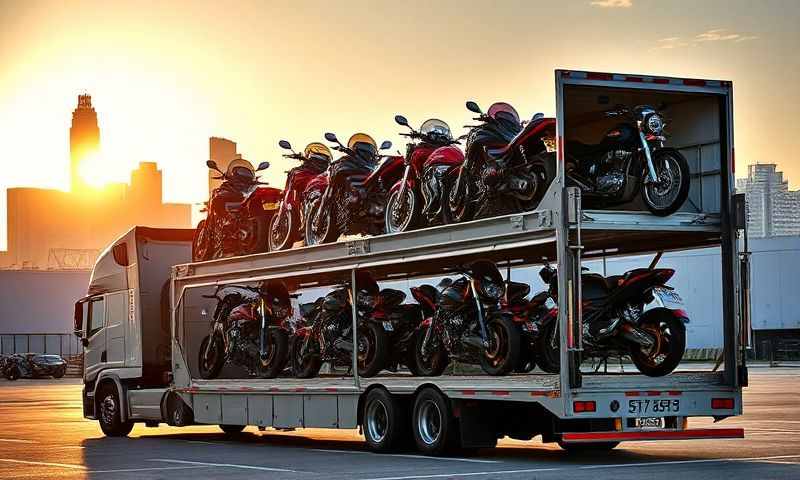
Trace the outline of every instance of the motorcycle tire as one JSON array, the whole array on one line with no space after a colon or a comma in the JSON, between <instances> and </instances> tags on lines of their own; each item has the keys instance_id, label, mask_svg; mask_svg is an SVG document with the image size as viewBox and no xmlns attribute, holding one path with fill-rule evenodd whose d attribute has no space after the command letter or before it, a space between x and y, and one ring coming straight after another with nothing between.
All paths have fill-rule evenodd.
<instances>
[{"instance_id":1,"label":"motorcycle tire","mask_svg":"<svg viewBox=\"0 0 800 480\"><path fill-rule=\"evenodd\" d=\"M459 191L452 187L447 193L447 197L442 199L445 202L442 209L447 209L447 217L454 223L462 223L473 219L474 213L474 203L463 194L460 202L459 199ZM466 189L465 185L462 190Z\"/></svg>"},{"instance_id":2,"label":"motorcycle tire","mask_svg":"<svg viewBox=\"0 0 800 480\"><path fill-rule=\"evenodd\" d=\"M415 358L414 362L416 371L415 375L425 377L434 377L442 375L449 363L448 353L441 341L435 347L435 351L431 353L428 359L425 359L422 354L422 345L426 331L423 327L416 332L413 348Z\"/></svg>"},{"instance_id":3,"label":"motorcycle tire","mask_svg":"<svg viewBox=\"0 0 800 480\"><path fill-rule=\"evenodd\" d=\"M417 193L413 188L406 188L405 193L407 205L405 215L401 218L395 219L394 212L400 200L400 189L392 192L387 201L384 213L385 233L398 233L413 230L419 227L421 212L421 202Z\"/></svg>"},{"instance_id":4,"label":"motorcycle tire","mask_svg":"<svg viewBox=\"0 0 800 480\"><path fill-rule=\"evenodd\" d=\"M652 197L656 192L658 185L650 184L646 184L642 185L641 193L642 199L649 211L655 215L660 216L667 216L677 211L684 203L688 197L691 180L689 167L686 158L677 150L670 148L664 148L656 151L653 156L653 163L656 169L657 175L661 178L663 173L659 169L664 163L670 160L672 161L672 166L678 168L677 179L681 181L674 199L664 205L656 205Z\"/></svg>"},{"instance_id":5,"label":"motorcycle tire","mask_svg":"<svg viewBox=\"0 0 800 480\"><path fill-rule=\"evenodd\" d=\"M302 347L306 337L298 336L293 336L291 342L291 360L293 373L296 378L311 378L317 376L322 364L318 348L316 348L317 352L310 352L303 356L301 354ZM312 338L308 341L316 343Z\"/></svg>"},{"instance_id":6,"label":"motorcycle tire","mask_svg":"<svg viewBox=\"0 0 800 480\"><path fill-rule=\"evenodd\" d=\"M520 337L519 330L512 320L504 316L499 316L492 319L487 323L486 328L490 341L490 345L488 349L484 349L483 353L480 358L480 362L482 370L489 375L496 376L501 376L510 373L518 363L520 355Z\"/></svg>"},{"instance_id":7,"label":"motorcycle tire","mask_svg":"<svg viewBox=\"0 0 800 480\"><path fill-rule=\"evenodd\" d=\"M368 321L358 330L358 372L361 377L373 377L386 367L389 359L389 340L387 335L382 326L374 322Z\"/></svg>"},{"instance_id":8,"label":"motorcycle tire","mask_svg":"<svg viewBox=\"0 0 800 480\"><path fill-rule=\"evenodd\" d=\"M534 353L534 349L533 342L523 336L520 343L520 353L518 361L514 368L514 373L530 373L536 366L536 359Z\"/></svg>"},{"instance_id":9,"label":"motorcycle tire","mask_svg":"<svg viewBox=\"0 0 800 480\"><path fill-rule=\"evenodd\" d=\"M268 238L268 229L270 222L267 218L255 218L248 221L246 226L247 230L247 240L240 242L238 255L247 255L269 251Z\"/></svg>"},{"instance_id":10,"label":"motorcycle tire","mask_svg":"<svg viewBox=\"0 0 800 480\"><path fill-rule=\"evenodd\" d=\"M543 153L538 156L542 161L533 165L530 170L532 175L536 175L537 183L536 191L532 199L528 201L520 201L520 205L521 211L533 211L538 207L546 192L554 179L556 175L556 163L555 152L550 153Z\"/></svg>"},{"instance_id":11,"label":"motorcycle tire","mask_svg":"<svg viewBox=\"0 0 800 480\"><path fill-rule=\"evenodd\" d=\"M267 340L268 356L265 362L259 357L257 360L257 373L260 378L275 378L283 372L289 359L288 351L289 349L289 341L287 331L280 329L273 329L268 333Z\"/></svg>"},{"instance_id":12,"label":"motorcycle tire","mask_svg":"<svg viewBox=\"0 0 800 480\"><path fill-rule=\"evenodd\" d=\"M298 231L298 221L297 214L290 210L285 208L278 215L274 215L270 221L268 233L268 245L270 251L286 250L292 247L297 238Z\"/></svg>"},{"instance_id":13,"label":"motorcycle tire","mask_svg":"<svg viewBox=\"0 0 800 480\"><path fill-rule=\"evenodd\" d=\"M21 372L18 366L14 365L15 366L8 367L5 372L5 378L10 381L14 381L18 379L22 376Z\"/></svg>"},{"instance_id":14,"label":"motorcycle tire","mask_svg":"<svg viewBox=\"0 0 800 480\"><path fill-rule=\"evenodd\" d=\"M657 309L648 312L640 319L639 327L660 336L658 351L654 353L643 352L639 346L632 346L630 355L633 362L639 371L645 375L652 377L660 377L671 373L679 364L684 354L686 337L684 324L682 320L666 309L661 310ZM654 361L654 357L663 355L663 360L659 362Z\"/></svg>"},{"instance_id":15,"label":"motorcycle tire","mask_svg":"<svg viewBox=\"0 0 800 480\"><path fill-rule=\"evenodd\" d=\"M213 379L218 376L224 364L225 360L224 342L219 335L213 334L204 338L200 346L198 357L198 367L201 378L206 379ZM206 348L210 341L214 343L211 346L211 358L205 358Z\"/></svg>"},{"instance_id":16,"label":"motorcycle tire","mask_svg":"<svg viewBox=\"0 0 800 480\"><path fill-rule=\"evenodd\" d=\"M557 318L541 330L535 341L535 349L536 363L540 369L547 373L555 374L560 372L560 339L557 339L557 347L551 346L551 337L557 325Z\"/></svg>"},{"instance_id":17,"label":"motorcycle tire","mask_svg":"<svg viewBox=\"0 0 800 480\"><path fill-rule=\"evenodd\" d=\"M192 248L192 258L193 262L197 262L209 260L211 257L211 234L210 230L206 229L206 220L201 220L198 224L193 235Z\"/></svg>"},{"instance_id":18,"label":"motorcycle tire","mask_svg":"<svg viewBox=\"0 0 800 480\"><path fill-rule=\"evenodd\" d=\"M322 196L313 200L309 206L304 227L304 238L306 246L311 246L320 244L331 243L337 240L339 236L338 227L331 211L319 212ZM325 227L319 232L314 232L313 225L317 215L325 215Z\"/></svg>"}]
</instances>

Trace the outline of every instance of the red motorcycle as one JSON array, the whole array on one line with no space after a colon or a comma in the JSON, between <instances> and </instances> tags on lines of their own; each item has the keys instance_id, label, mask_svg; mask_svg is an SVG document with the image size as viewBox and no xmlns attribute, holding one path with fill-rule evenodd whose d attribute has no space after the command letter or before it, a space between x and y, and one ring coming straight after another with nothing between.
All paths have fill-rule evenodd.
<instances>
[{"instance_id":1,"label":"red motorcycle","mask_svg":"<svg viewBox=\"0 0 800 480\"><path fill-rule=\"evenodd\" d=\"M285 153L282 157L298 160L302 163L288 171L284 195L277 213L273 217L270 224L268 240L270 251L289 249L301 236L304 214L304 201L307 195L317 197L327 188L327 175L324 180L318 179L327 169L332 159L332 154L328 147L320 143L310 143L301 154L293 151L290 143L284 139L278 143L283 149L291 151L290 155Z\"/></svg>"},{"instance_id":2,"label":"red motorcycle","mask_svg":"<svg viewBox=\"0 0 800 480\"><path fill-rule=\"evenodd\" d=\"M409 124L407 119L401 115L395 115L395 122L410 129L410 133L399 134L416 141L408 142L404 159L405 169L402 178L391 187L385 210L385 227L386 233L409 231L427 224L437 223L439 208L434 209L433 215L426 214L432 210L429 204L433 196L429 184L435 173L442 169L445 173L463 162L463 155L459 149L451 146L460 142L453 140L449 126L443 121L436 119L430 119L423 122L419 130L414 130ZM427 167L431 172L427 181L422 178ZM424 212L426 217L425 222L420 220ZM425 206L421 205L424 200Z\"/></svg>"},{"instance_id":3,"label":"red motorcycle","mask_svg":"<svg viewBox=\"0 0 800 480\"><path fill-rule=\"evenodd\" d=\"M344 156L331 163L328 169L327 186L319 197L310 195L306 197L308 208L304 227L306 246L334 242L342 235L367 234L374 235L384 233L384 208L389 187L401 177L403 170L403 158L398 156L385 156L379 155L376 143L370 136L359 132L349 139L347 146L342 145L333 133L325 133L326 140L337 144L334 149L344 153ZM391 142L384 141L379 150L391 149Z\"/></svg>"},{"instance_id":4,"label":"red motorcycle","mask_svg":"<svg viewBox=\"0 0 800 480\"><path fill-rule=\"evenodd\" d=\"M280 189L258 186L267 184L257 179L252 169L242 165L234 165L223 173L213 160L208 160L205 165L221 174L214 179L222 179L224 183L213 191L208 203L207 218L199 223L196 229L192 246L192 257L195 262L218 258L250 254L268 251L267 234L270 221L277 209L282 193ZM269 162L262 162L255 171L262 171L269 167Z\"/></svg>"}]
</instances>

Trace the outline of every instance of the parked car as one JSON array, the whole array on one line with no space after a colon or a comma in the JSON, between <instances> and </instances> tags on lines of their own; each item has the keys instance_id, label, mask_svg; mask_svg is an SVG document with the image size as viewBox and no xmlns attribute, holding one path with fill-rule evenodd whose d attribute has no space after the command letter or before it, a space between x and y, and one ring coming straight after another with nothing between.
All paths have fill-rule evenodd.
<instances>
[{"instance_id":1,"label":"parked car","mask_svg":"<svg viewBox=\"0 0 800 480\"><path fill-rule=\"evenodd\" d=\"M58 355L50 355L34 353L26 353L22 354L13 354L5 357L0 363L0 368L5 378L12 381L21 378L32 378L49 377L60 378L64 376L67 368L67 363L63 358Z\"/></svg>"}]
</instances>

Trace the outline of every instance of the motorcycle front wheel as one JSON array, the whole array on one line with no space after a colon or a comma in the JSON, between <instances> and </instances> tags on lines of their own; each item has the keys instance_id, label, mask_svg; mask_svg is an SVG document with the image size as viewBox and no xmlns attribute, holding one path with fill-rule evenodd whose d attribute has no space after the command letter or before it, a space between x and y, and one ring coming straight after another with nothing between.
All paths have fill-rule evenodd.
<instances>
[{"instance_id":1,"label":"motorcycle front wheel","mask_svg":"<svg viewBox=\"0 0 800 480\"><path fill-rule=\"evenodd\" d=\"M201 220L198 224L195 230L192 243L192 258L193 262L205 261L211 259L211 247L212 241L211 236L211 229L206 227L206 220Z\"/></svg>"},{"instance_id":2,"label":"motorcycle front wheel","mask_svg":"<svg viewBox=\"0 0 800 480\"><path fill-rule=\"evenodd\" d=\"M272 217L269 228L268 242L270 251L285 250L291 248L297 237L297 221L296 214L285 207L279 214Z\"/></svg>"},{"instance_id":3,"label":"motorcycle front wheel","mask_svg":"<svg viewBox=\"0 0 800 480\"><path fill-rule=\"evenodd\" d=\"M559 373L560 369L560 338L558 337L557 324L558 320L555 319L541 330L535 341L535 347L536 363L544 372L554 374ZM556 337L552 338L555 333Z\"/></svg>"},{"instance_id":4,"label":"motorcycle front wheel","mask_svg":"<svg viewBox=\"0 0 800 480\"><path fill-rule=\"evenodd\" d=\"M382 326L374 322L369 321L358 329L357 350L358 372L361 377L373 377L387 366L389 354L389 343L387 335Z\"/></svg>"},{"instance_id":5,"label":"motorcycle front wheel","mask_svg":"<svg viewBox=\"0 0 800 480\"><path fill-rule=\"evenodd\" d=\"M429 377L440 376L447 367L449 362L448 353L445 347L439 339L432 332L428 347L429 352L426 356L422 351L422 348L427 328L420 328L416 333L413 347L415 356L414 361L414 369L412 373L417 376Z\"/></svg>"},{"instance_id":6,"label":"motorcycle front wheel","mask_svg":"<svg viewBox=\"0 0 800 480\"><path fill-rule=\"evenodd\" d=\"M679 365L685 350L685 327L682 320L674 316L669 310L656 310L646 313L638 326L649 333L657 340L653 348L646 350L637 345L631 347L631 359L641 373L651 377L659 377L669 374Z\"/></svg>"},{"instance_id":7,"label":"motorcycle front wheel","mask_svg":"<svg viewBox=\"0 0 800 480\"><path fill-rule=\"evenodd\" d=\"M411 188L406 188L403 200L400 197L401 190L396 190L390 195L384 212L385 220L385 229L386 233L395 233L409 231L418 227L421 211L421 206L416 192Z\"/></svg>"},{"instance_id":8,"label":"motorcycle front wheel","mask_svg":"<svg viewBox=\"0 0 800 480\"><path fill-rule=\"evenodd\" d=\"M690 185L690 172L687 160L681 153L674 149L664 148L656 151L653 156L653 163L657 178L657 182L646 182L642 188L642 197L648 209L653 214L659 216L667 216L678 210L687 199Z\"/></svg>"},{"instance_id":9,"label":"motorcycle front wheel","mask_svg":"<svg viewBox=\"0 0 800 480\"><path fill-rule=\"evenodd\" d=\"M488 348L484 348L483 353L480 358L481 362L481 367L487 375L498 376L505 375L511 372L517 364L519 360L520 350L520 337L519 330L510 318L502 317L498 317L489 321L486 326L488 336L489 344Z\"/></svg>"},{"instance_id":10,"label":"motorcycle front wheel","mask_svg":"<svg viewBox=\"0 0 800 480\"><path fill-rule=\"evenodd\" d=\"M317 375L320 369L322 364L319 352L319 346L316 340L312 338L308 339L309 343L304 354L302 350L306 337L297 335L292 337L291 350L291 359L293 372L296 378L311 378Z\"/></svg>"},{"instance_id":11,"label":"motorcycle front wheel","mask_svg":"<svg viewBox=\"0 0 800 480\"><path fill-rule=\"evenodd\" d=\"M244 232L244 238L240 243L240 250L237 255L247 255L269 251L267 239L269 220L257 217L247 220L243 228Z\"/></svg>"},{"instance_id":12,"label":"motorcycle front wheel","mask_svg":"<svg viewBox=\"0 0 800 480\"><path fill-rule=\"evenodd\" d=\"M257 361L258 368L257 373L260 378L276 378L284 369L289 359L288 350L288 336L286 331L281 329L274 329L268 333L265 344L267 354L265 359L260 357L260 351Z\"/></svg>"},{"instance_id":13,"label":"motorcycle front wheel","mask_svg":"<svg viewBox=\"0 0 800 480\"><path fill-rule=\"evenodd\" d=\"M308 246L334 242L338 239L339 234L333 214L330 210L322 211L321 209L322 197L313 200L309 206L305 224L305 244Z\"/></svg>"},{"instance_id":14,"label":"motorcycle front wheel","mask_svg":"<svg viewBox=\"0 0 800 480\"><path fill-rule=\"evenodd\" d=\"M443 198L444 203L443 209L447 208L446 217L454 223L459 223L468 221L472 219L474 214L474 204L471 202L466 193L466 185L460 189L456 189L454 185L449 191L446 198Z\"/></svg>"},{"instance_id":15,"label":"motorcycle front wheel","mask_svg":"<svg viewBox=\"0 0 800 480\"><path fill-rule=\"evenodd\" d=\"M200 346L199 355L199 372L202 379L213 379L218 376L224 364L225 356L223 339L218 335L214 334L205 337Z\"/></svg>"}]
</instances>

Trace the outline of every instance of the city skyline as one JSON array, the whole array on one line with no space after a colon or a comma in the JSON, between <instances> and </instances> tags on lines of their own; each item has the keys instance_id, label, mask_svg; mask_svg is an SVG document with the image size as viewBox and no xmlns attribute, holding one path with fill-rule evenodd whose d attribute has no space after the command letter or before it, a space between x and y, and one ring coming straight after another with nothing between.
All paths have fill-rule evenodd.
<instances>
[{"instance_id":1,"label":"city skyline","mask_svg":"<svg viewBox=\"0 0 800 480\"><path fill-rule=\"evenodd\" d=\"M4 158L27 158L37 163L35 169L10 165L0 180L0 190L14 186L68 189L69 181L67 139L63 132L75 93L91 91L96 109L105 113L101 121L107 181L123 181L140 160L155 160L164 172L166 201L199 202L206 198L207 138L216 136L234 139L253 162L269 160L274 166L263 176L275 186L283 186L283 171L292 165L280 157L277 140L284 137L297 146L320 139L326 130L345 137L360 130L404 148L391 117L400 112L416 123L433 116L446 120L457 133L470 120L463 101L473 99L485 106L497 100L510 101L525 118L538 111L554 114L553 69L566 68L725 79L734 81L737 173L743 177L748 163L770 158L792 179L800 179L800 165L781 153L795 151L798 121L790 106L798 104L798 93L787 87L800 75L800 63L790 47L799 41L800 3L778 0L754 5L748 1L604 2L576 1L559 3L507 1L491 5L468 2L421 3L353 2L332 7L322 2L306 2L303 9L288 3L241 2L236 12L210 4L170 2L157 12L137 4L78 2L63 6L38 2L8 3L0 32L0 106L0 140L5 145ZM5 206L0 199L0 249L5 235ZM565 23L580 34L562 35L558 25ZM185 22L187 9L193 12L192 23Z\"/></svg>"}]
</instances>

